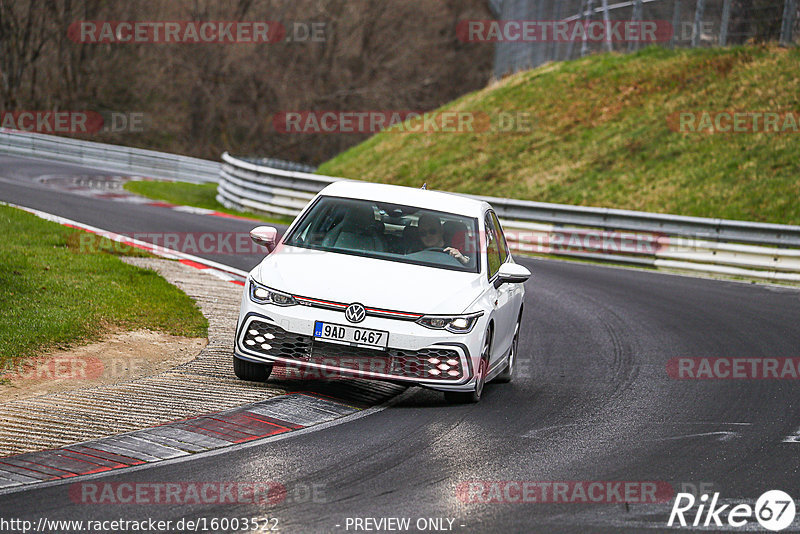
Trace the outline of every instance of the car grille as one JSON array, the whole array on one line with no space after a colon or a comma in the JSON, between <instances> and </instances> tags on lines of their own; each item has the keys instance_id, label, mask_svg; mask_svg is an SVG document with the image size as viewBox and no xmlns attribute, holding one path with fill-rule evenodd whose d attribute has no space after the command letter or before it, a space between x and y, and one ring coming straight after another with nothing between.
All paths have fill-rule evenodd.
<instances>
[{"instance_id":1,"label":"car grille","mask_svg":"<svg viewBox=\"0 0 800 534\"><path fill-rule=\"evenodd\" d=\"M254 319L248 326L243 339L244 346L250 350L264 355L320 365L330 368L347 369L359 374L379 374L407 378L434 380L449 380L456 381L464 377L459 353L453 349L441 348L427 348L416 351L398 349L378 350L316 341L312 337L287 332L276 325Z\"/></svg>"}]
</instances>

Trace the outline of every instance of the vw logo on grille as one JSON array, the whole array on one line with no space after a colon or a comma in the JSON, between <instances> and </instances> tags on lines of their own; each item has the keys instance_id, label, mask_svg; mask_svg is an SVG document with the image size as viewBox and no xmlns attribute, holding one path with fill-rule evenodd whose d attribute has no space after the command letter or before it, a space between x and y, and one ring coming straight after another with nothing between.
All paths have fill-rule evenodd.
<instances>
[{"instance_id":1,"label":"vw logo on grille","mask_svg":"<svg viewBox=\"0 0 800 534\"><path fill-rule=\"evenodd\" d=\"M345 311L345 316L348 321L353 323L357 323L361 322L365 319L366 313L364 306L357 303L355 303L348 306Z\"/></svg>"}]
</instances>

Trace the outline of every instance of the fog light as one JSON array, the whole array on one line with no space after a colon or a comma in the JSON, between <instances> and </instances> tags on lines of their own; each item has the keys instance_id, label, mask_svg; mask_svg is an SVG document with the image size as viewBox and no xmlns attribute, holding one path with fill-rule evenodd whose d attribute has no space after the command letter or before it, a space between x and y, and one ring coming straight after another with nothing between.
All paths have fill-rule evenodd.
<instances>
[{"instance_id":1,"label":"fog light","mask_svg":"<svg viewBox=\"0 0 800 534\"><path fill-rule=\"evenodd\" d=\"M250 329L248 332L250 335L255 336L259 334L259 332L258 331L254 329Z\"/></svg>"},{"instance_id":2,"label":"fog light","mask_svg":"<svg viewBox=\"0 0 800 534\"><path fill-rule=\"evenodd\" d=\"M432 357L427 360L430 363L434 365L436 365L440 363L440 360Z\"/></svg>"},{"instance_id":3,"label":"fog light","mask_svg":"<svg viewBox=\"0 0 800 534\"><path fill-rule=\"evenodd\" d=\"M251 340L247 339L249 340L245 340L245 342L248 346L252 346L256 344L255 341Z\"/></svg>"},{"instance_id":4,"label":"fog light","mask_svg":"<svg viewBox=\"0 0 800 534\"><path fill-rule=\"evenodd\" d=\"M265 343L261 345L261 348L264 350L269 350L271 349L271 345Z\"/></svg>"},{"instance_id":5,"label":"fog light","mask_svg":"<svg viewBox=\"0 0 800 534\"><path fill-rule=\"evenodd\" d=\"M451 366L456 366L460 363L457 360L451 359L446 362L446 363Z\"/></svg>"},{"instance_id":6,"label":"fog light","mask_svg":"<svg viewBox=\"0 0 800 534\"><path fill-rule=\"evenodd\" d=\"M267 333L263 335L266 339L271 340L275 338L275 336L274 335L270 333Z\"/></svg>"},{"instance_id":7,"label":"fog light","mask_svg":"<svg viewBox=\"0 0 800 534\"><path fill-rule=\"evenodd\" d=\"M265 340L265 338L261 336L258 336L254 338L257 343L263 343Z\"/></svg>"},{"instance_id":8,"label":"fog light","mask_svg":"<svg viewBox=\"0 0 800 534\"><path fill-rule=\"evenodd\" d=\"M446 364L442 364L437 366L439 370L446 371L451 368L450 367L450 366Z\"/></svg>"},{"instance_id":9,"label":"fog light","mask_svg":"<svg viewBox=\"0 0 800 534\"><path fill-rule=\"evenodd\" d=\"M430 369L428 372L432 375L438 376L438 375L442 373L437 369Z\"/></svg>"},{"instance_id":10,"label":"fog light","mask_svg":"<svg viewBox=\"0 0 800 534\"><path fill-rule=\"evenodd\" d=\"M449 372L448 370L448 375L454 377L459 375L460 374L459 371L455 370L450 370Z\"/></svg>"}]
</instances>

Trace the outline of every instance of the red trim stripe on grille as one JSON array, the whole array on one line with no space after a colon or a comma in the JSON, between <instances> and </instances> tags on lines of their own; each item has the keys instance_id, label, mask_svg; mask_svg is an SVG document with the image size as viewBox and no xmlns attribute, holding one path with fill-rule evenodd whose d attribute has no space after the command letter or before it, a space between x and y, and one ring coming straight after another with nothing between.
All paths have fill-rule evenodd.
<instances>
[{"instance_id":1,"label":"red trim stripe on grille","mask_svg":"<svg viewBox=\"0 0 800 534\"><path fill-rule=\"evenodd\" d=\"M392 316L410 319L417 319L423 316L422 314L409 313L365 307L366 311L371 313ZM299 301L342 309L346 309L349 305L349 304L338 303L294 295L292 296Z\"/></svg>"},{"instance_id":2,"label":"red trim stripe on grille","mask_svg":"<svg viewBox=\"0 0 800 534\"><path fill-rule=\"evenodd\" d=\"M377 309L371 308L364 308L369 312L379 313L382 314L393 315L411 318L419 318L423 316L420 314L416 314L400 312L384 310Z\"/></svg>"},{"instance_id":3,"label":"red trim stripe on grille","mask_svg":"<svg viewBox=\"0 0 800 534\"><path fill-rule=\"evenodd\" d=\"M345 308L349 305L319 300L310 298L294 296L296 300L306 301L320 304L342 308Z\"/></svg>"}]
</instances>

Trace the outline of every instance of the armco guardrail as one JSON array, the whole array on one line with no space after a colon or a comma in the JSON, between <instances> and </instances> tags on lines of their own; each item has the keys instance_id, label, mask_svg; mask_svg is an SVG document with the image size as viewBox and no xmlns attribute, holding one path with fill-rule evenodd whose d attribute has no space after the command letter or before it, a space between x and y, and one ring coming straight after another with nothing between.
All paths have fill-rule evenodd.
<instances>
[{"instance_id":1,"label":"armco guardrail","mask_svg":"<svg viewBox=\"0 0 800 534\"><path fill-rule=\"evenodd\" d=\"M0 153L49 159L61 162L80 164L107 171L151 177L199 183L218 181L221 163L212 161L154 151L100 143L43 134L4 129L0 129Z\"/></svg>"},{"instance_id":2,"label":"armco guardrail","mask_svg":"<svg viewBox=\"0 0 800 534\"><path fill-rule=\"evenodd\" d=\"M487 197L472 196L490 202L502 220L510 246L517 251L642 265L671 270L704 272L785 281L800 281L800 226L794 226L660 214L605 208L596 208ZM313 196L330 183L345 179L273 168L238 159L225 152L220 173L217 199L226 207L271 215L296 216Z\"/></svg>"},{"instance_id":3,"label":"armco guardrail","mask_svg":"<svg viewBox=\"0 0 800 534\"><path fill-rule=\"evenodd\" d=\"M226 152L222 156L223 163L220 173L217 200L228 208L249 211L256 211L264 214L294 217L323 188L333 182L341 179L294 171L266 167L233 157Z\"/></svg>"},{"instance_id":4,"label":"armco guardrail","mask_svg":"<svg viewBox=\"0 0 800 534\"><path fill-rule=\"evenodd\" d=\"M800 281L800 226L794 226L659 214L624 210L563 205L489 197L474 197L490 202L502 219L510 246L517 251L651 266L656 268L695 271L789 281ZM289 217L296 216L313 196L330 183L344 179L260 165L261 161L274 162L278 160L245 161L224 153L222 163L159 152L0 128L0 153L37 157L78 164L109 171L194 182L219 182L217 199L226 207ZM303 169L305 167L281 162L283 167Z\"/></svg>"}]
</instances>

